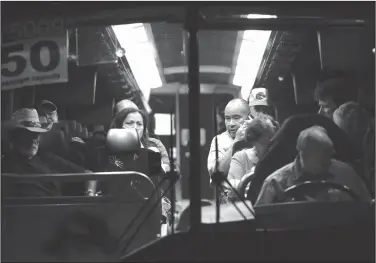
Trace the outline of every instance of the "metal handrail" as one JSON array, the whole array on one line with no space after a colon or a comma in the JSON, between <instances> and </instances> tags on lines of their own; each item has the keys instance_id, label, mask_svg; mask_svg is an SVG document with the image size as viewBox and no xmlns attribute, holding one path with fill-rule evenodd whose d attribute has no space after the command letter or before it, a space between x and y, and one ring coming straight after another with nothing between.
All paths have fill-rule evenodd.
<instances>
[{"instance_id":1,"label":"metal handrail","mask_svg":"<svg viewBox=\"0 0 376 263\"><path fill-rule=\"evenodd\" d=\"M4 180L11 180L18 181L22 180L33 181L53 181L64 182L71 181L69 182L76 181L97 180L106 181L111 180L115 178L124 178L124 176L130 176L135 175L140 176L144 179L148 181L155 187L154 183L151 180L148 176L142 173L134 171L124 171L120 172L89 172L75 173L53 174L22 174L2 173L1 175Z\"/></svg>"}]
</instances>

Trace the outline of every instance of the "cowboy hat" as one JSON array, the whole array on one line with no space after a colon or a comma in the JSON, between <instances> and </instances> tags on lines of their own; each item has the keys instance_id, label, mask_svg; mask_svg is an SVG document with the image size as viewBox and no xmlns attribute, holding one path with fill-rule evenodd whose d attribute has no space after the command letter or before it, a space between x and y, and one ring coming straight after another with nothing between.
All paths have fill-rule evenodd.
<instances>
[{"instance_id":1,"label":"cowboy hat","mask_svg":"<svg viewBox=\"0 0 376 263\"><path fill-rule=\"evenodd\" d=\"M249 99L249 106L268 106L268 103L267 98L268 100L267 94L267 90L264 88L255 88L251 90L251 91Z\"/></svg>"},{"instance_id":2,"label":"cowboy hat","mask_svg":"<svg viewBox=\"0 0 376 263\"><path fill-rule=\"evenodd\" d=\"M34 109L25 108L21 108L13 113L11 120L9 120L4 123L4 127L8 130L13 130L17 128L29 130L29 131L34 132L41 133L49 131L48 129L42 127L42 125L40 122L38 114L36 110Z\"/></svg>"}]
</instances>

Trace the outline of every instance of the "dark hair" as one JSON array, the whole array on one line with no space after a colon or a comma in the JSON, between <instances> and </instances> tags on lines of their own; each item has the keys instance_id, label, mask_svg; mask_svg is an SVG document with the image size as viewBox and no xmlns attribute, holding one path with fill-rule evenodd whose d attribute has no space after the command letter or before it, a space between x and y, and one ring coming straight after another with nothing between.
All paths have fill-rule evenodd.
<instances>
[{"instance_id":1,"label":"dark hair","mask_svg":"<svg viewBox=\"0 0 376 263\"><path fill-rule=\"evenodd\" d=\"M144 128L143 126L143 134L141 139L140 139L145 148L147 148L149 139L148 138L147 127L148 121L147 116L145 112L141 110L133 108L126 108L118 113L114 118L111 124L110 129L113 128L121 129L123 126L124 121L130 113L138 113L142 116Z\"/></svg>"},{"instance_id":2,"label":"dark hair","mask_svg":"<svg viewBox=\"0 0 376 263\"><path fill-rule=\"evenodd\" d=\"M263 113L259 113L251 122L248 126L245 132L245 139L247 143L252 144L260 138L265 131L275 134L276 132L279 128L279 123L274 120L272 116Z\"/></svg>"},{"instance_id":3,"label":"dark hair","mask_svg":"<svg viewBox=\"0 0 376 263\"><path fill-rule=\"evenodd\" d=\"M323 100L330 98L337 106L337 107L347 102L356 100L356 95L353 90L353 87L347 82L345 78L341 78L335 77L337 78L333 78L327 79L319 83L316 88L314 94L314 98L316 101Z\"/></svg>"}]
</instances>

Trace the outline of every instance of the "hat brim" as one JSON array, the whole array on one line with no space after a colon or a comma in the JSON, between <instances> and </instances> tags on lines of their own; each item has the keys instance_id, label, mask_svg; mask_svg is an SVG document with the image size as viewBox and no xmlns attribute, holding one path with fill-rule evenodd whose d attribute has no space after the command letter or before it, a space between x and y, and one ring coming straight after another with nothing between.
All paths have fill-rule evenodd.
<instances>
[{"instance_id":1,"label":"hat brim","mask_svg":"<svg viewBox=\"0 0 376 263\"><path fill-rule=\"evenodd\" d=\"M268 103L264 101L262 102L257 102L249 103L250 108L252 106L268 106Z\"/></svg>"},{"instance_id":2,"label":"hat brim","mask_svg":"<svg viewBox=\"0 0 376 263\"><path fill-rule=\"evenodd\" d=\"M16 123L15 123L12 121L6 121L4 124L4 128L8 130L9 131L19 128L17 129L24 129L32 132L41 133L47 132L50 130L45 128L39 127L29 127Z\"/></svg>"}]
</instances>

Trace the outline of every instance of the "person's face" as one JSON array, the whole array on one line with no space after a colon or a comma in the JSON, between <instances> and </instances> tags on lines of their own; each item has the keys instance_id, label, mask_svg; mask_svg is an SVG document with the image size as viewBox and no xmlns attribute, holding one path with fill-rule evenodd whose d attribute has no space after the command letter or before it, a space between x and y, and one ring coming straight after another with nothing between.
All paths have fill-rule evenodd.
<instances>
[{"instance_id":1,"label":"person's face","mask_svg":"<svg viewBox=\"0 0 376 263\"><path fill-rule=\"evenodd\" d=\"M248 113L246 109L245 110L243 105L228 105L225 110L225 123L226 129L229 133L232 138L235 138L236 133L239 128L244 122L247 118L248 117Z\"/></svg>"},{"instance_id":2,"label":"person's face","mask_svg":"<svg viewBox=\"0 0 376 263\"><path fill-rule=\"evenodd\" d=\"M21 154L22 155L31 158L37 154L39 147L40 138L40 134L39 133L31 132L27 130L19 130L15 136L14 139L13 144L14 150Z\"/></svg>"},{"instance_id":3,"label":"person's face","mask_svg":"<svg viewBox=\"0 0 376 263\"><path fill-rule=\"evenodd\" d=\"M328 98L328 99L323 100L319 100L319 106L320 108L318 113L321 115L325 116L331 119L333 118L333 114L337 107L337 106L332 100Z\"/></svg>"},{"instance_id":4,"label":"person's face","mask_svg":"<svg viewBox=\"0 0 376 263\"><path fill-rule=\"evenodd\" d=\"M262 105L258 105L254 106L250 106L250 114L252 117L256 117L258 113L266 113L267 111L267 107Z\"/></svg>"},{"instance_id":5,"label":"person's face","mask_svg":"<svg viewBox=\"0 0 376 263\"><path fill-rule=\"evenodd\" d=\"M144 125L142 116L141 114L137 112L133 112L133 113L128 114L125 120L124 120L122 128L131 128L136 129L137 132L140 139L143 135Z\"/></svg>"},{"instance_id":6,"label":"person's face","mask_svg":"<svg viewBox=\"0 0 376 263\"><path fill-rule=\"evenodd\" d=\"M300 152L300 159L303 170L309 173L318 175L321 174L328 172L330 166L331 160L332 150L315 148L312 147L312 148L308 150L308 149L305 150Z\"/></svg>"},{"instance_id":7,"label":"person's face","mask_svg":"<svg viewBox=\"0 0 376 263\"><path fill-rule=\"evenodd\" d=\"M257 152L261 155L264 153L267 148L268 144L273 136L274 136L274 133L267 131L265 131L262 135L262 136L257 139L253 144L256 148Z\"/></svg>"},{"instance_id":8,"label":"person's face","mask_svg":"<svg viewBox=\"0 0 376 263\"><path fill-rule=\"evenodd\" d=\"M57 123L58 121L58 115L56 111L52 112L50 112L46 113L46 116L48 121L53 123Z\"/></svg>"}]
</instances>

